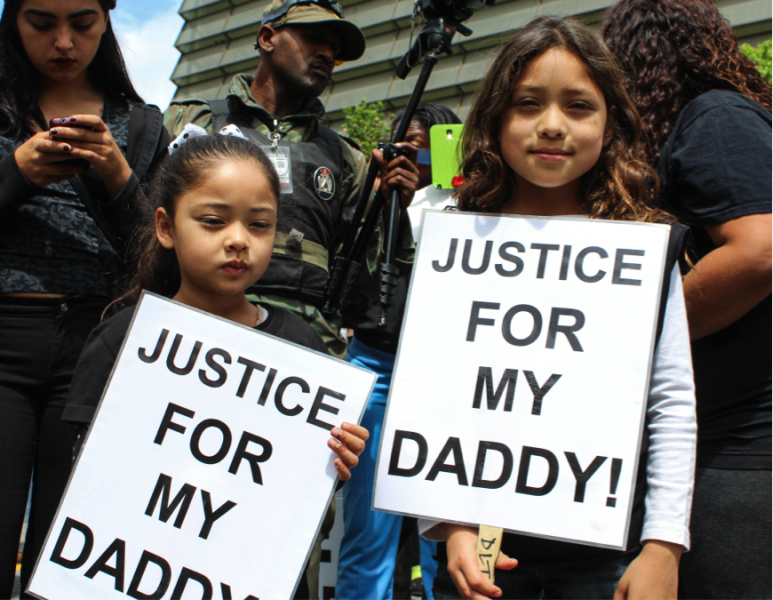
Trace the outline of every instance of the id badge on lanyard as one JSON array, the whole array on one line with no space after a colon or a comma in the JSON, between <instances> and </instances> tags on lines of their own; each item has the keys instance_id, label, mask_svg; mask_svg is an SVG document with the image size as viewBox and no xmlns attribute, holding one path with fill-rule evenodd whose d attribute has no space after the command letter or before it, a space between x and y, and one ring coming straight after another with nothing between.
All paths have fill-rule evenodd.
<instances>
[{"instance_id":1,"label":"id badge on lanyard","mask_svg":"<svg viewBox=\"0 0 773 600\"><path fill-rule=\"evenodd\" d=\"M285 147L279 147L278 143L282 136L275 131L269 134L272 144L271 146L262 146L261 148L272 163L279 177L280 185L281 194L292 194L293 192L291 156L289 148Z\"/></svg>"}]
</instances>

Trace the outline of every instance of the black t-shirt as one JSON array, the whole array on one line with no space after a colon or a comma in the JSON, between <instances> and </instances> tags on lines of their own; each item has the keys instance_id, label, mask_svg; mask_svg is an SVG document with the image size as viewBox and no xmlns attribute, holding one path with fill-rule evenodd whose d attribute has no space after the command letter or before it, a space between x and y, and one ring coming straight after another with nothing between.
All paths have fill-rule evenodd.
<instances>
[{"instance_id":1,"label":"black t-shirt","mask_svg":"<svg viewBox=\"0 0 773 600\"><path fill-rule=\"evenodd\" d=\"M81 353L65 403L63 419L67 421L90 425L131 322L135 307L129 307L103 322L92 331ZM281 308L260 304L268 313L268 318L254 329L300 345L325 354L330 354L323 340L308 324L299 317Z\"/></svg>"},{"instance_id":2,"label":"black t-shirt","mask_svg":"<svg viewBox=\"0 0 773 600\"><path fill-rule=\"evenodd\" d=\"M688 103L679 115L673 131L662 151L656 170L662 179L664 206L692 228L694 253L699 260L716 247L704 229L704 225L719 224L747 215L771 212L771 113L749 98L733 92L713 90ZM698 466L720 468L771 469L771 297L768 296L746 315L726 328L692 343L698 415Z\"/></svg>"}]
</instances>

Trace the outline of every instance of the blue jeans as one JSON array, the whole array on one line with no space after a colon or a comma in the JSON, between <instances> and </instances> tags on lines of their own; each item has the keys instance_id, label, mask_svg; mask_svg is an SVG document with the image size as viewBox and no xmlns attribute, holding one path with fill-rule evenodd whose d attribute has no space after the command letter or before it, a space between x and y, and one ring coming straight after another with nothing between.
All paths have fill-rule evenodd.
<instances>
[{"instance_id":1,"label":"blue jeans","mask_svg":"<svg viewBox=\"0 0 773 600\"><path fill-rule=\"evenodd\" d=\"M379 375L361 424L370 431L370 438L356 468L352 470L352 478L343 486L343 506L344 532L340 549L336 587L336 597L340 600L385 600L391 598L394 578L394 572L402 521L402 516L371 510L375 470L387 397L394 365L395 355L378 351L359 342L355 338L350 346L347 362L370 369ZM431 583L437 574L436 543L420 540L422 575L428 597L432 599Z\"/></svg>"},{"instance_id":2,"label":"blue jeans","mask_svg":"<svg viewBox=\"0 0 773 600\"><path fill-rule=\"evenodd\" d=\"M497 570L495 576L495 584L503 590L502 599L612 599L619 581L628 566L638 554L638 550L609 558L595 559L583 561L539 563L528 563L520 564L510 571ZM440 589L434 588L435 600L458 599L462 598L457 591L448 589L447 585ZM443 564L439 567L444 570L447 566Z\"/></svg>"}]
</instances>

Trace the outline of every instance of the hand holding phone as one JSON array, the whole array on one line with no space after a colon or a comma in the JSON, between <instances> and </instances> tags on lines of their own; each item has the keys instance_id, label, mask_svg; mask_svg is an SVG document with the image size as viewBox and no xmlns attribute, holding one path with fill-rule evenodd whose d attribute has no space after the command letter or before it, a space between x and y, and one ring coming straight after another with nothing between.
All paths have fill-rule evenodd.
<instances>
[{"instance_id":1,"label":"hand holding phone","mask_svg":"<svg viewBox=\"0 0 773 600\"><path fill-rule=\"evenodd\" d=\"M86 160L93 166L97 174L104 182L111 199L117 197L131 176L132 171L111 133L107 125L100 116L91 114L78 114L67 117L51 119L50 124L51 128L49 132L52 141L65 142L67 147L66 151L70 152L73 158Z\"/></svg>"}]
</instances>

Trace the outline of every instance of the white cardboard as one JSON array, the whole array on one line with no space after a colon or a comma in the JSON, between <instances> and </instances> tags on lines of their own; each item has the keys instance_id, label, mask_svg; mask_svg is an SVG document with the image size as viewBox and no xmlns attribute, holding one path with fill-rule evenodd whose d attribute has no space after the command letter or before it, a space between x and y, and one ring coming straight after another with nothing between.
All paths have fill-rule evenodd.
<instances>
[{"instance_id":1,"label":"white cardboard","mask_svg":"<svg viewBox=\"0 0 773 600\"><path fill-rule=\"evenodd\" d=\"M125 598L144 549L162 558L171 566L171 579L162 599L170 598L184 566L205 576L212 584L214 598L286 599L291 598L337 480L333 453L326 445L330 431L306 421L320 385L345 395L344 401L326 396L323 403L338 410L338 414L319 410L316 418L336 426L345 421L359 423L376 375L344 362L146 293L140 304L35 571L29 591L48 600ZM70 570L50 560L67 517L87 525L94 535L93 549L82 567ZM191 448L192 433L205 418L224 422L233 436L228 454L218 464L205 464L194 458ZM179 505L166 523L159 519L163 498L159 500L151 517L145 514L161 473L171 476L171 502L185 483L197 488L180 529L174 525L181 509ZM255 484L249 462L241 460L235 475L228 470L244 430L268 440L273 448L269 459L259 464L263 484ZM125 542L125 572L121 586L111 574L100 571L90 578L84 575L117 537ZM167 366L167 358L176 333L184 335L174 364L184 367L196 340L204 342L194 368L188 375L173 374ZM205 356L213 346L226 350L232 359L228 365L220 355L214 360L225 368L228 377L220 387L207 387L198 376L201 368L212 381L219 377L206 363ZM203 489L210 493L212 511L229 500L237 504L214 523L206 540L200 537L204 518ZM172 421L186 428L183 433L168 429L161 444L153 443L170 402L196 412L192 419L176 412ZM283 400L286 408L304 407L295 417L280 413L275 403L275 390L290 375L307 381L310 391L304 394L297 382L286 387ZM215 455L225 436L216 428L205 429L198 446L204 455ZM162 568L151 563L137 590L150 595L160 584ZM73 530L60 554L67 559L76 559L84 544L84 535ZM237 358L244 357L265 366L264 372L254 370L243 397L236 396L246 368ZM140 347L151 356L163 328L170 332L160 358L151 364L139 360ZM265 405L257 403L271 367L278 371ZM201 598L205 591L202 584L191 579L181 597ZM247 450L260 455L262 445L250 443ZM117 567L117 555L113 553L106 565Z\"/></svg>"},{"instance_id":2,"label":"white cardboard","mask_svg":"<svg viewBox=\"0 0 773 600\"><path fill-rule=\"evenodd\" d=\"M485 524L533 535L613 548L625 547L641 439L669 227L661 225L602 221L583 218L537 218L492 216L426 211L382 434L373 505L376 509L474 525ZM555 455L557 471L556 485L546 494L515 493L524 447L544 449ZM506 445L513 457L512 472L503 486L493 489L473 486L480 440ZM507 311L518 304L536 307L542 318L541 334L529 345L514 345L505 340L501 327ZM505 411L506 392L495 410L489 410L484 385L480 408L473 408L479 367L491 367L495 392L506 369L517 370L511 411ZM558 332L553 349L545 346L553 307L581 310L586 322L575 334L583 351L573 350L566 335ZM416 476L399 476L397 469L411 469L419 459L419 442L404 440L393 474L389 474L397 429L420 434L427 441L427 462ZM582 502L575 501L576 481L565 452L573 452L584 471L597 456L607 457L587 482ZM439 461L441 451L452 436L459 439L466 486L458 473L441 471L428 481L433 463L455 465L454 452ZM605 249L608 259L590 251L582 266L589 277L602 269L607 273L598 283L582 282L575 273L575 259L581 250L592 245ZM620 278L640 280L640 285L612 284L617 249L644 250L644 256L624 255L621 262L641 265L641 269L621 269ZM533 414L534 398L525 372L531 371L540 387L554 374L562 375L544 397L539 415ZM548 459L534 456L524 485L541 489L548 479ZM473 301L499 303L499 310L482 309L480 319L494 319L494 325L478 324L474 341L467 341ZM486 240L493 243L490 265L483 274L467 274L462 268L465 240L472 240L469 267L481 267ZM504 242L519 242L525 251L513 246L506 253L522 258L524 268L516 277L499 276L495 264L511 272L515 263L500 258L499 249ZM497 480L503 471L505 454L488 450L482 479ZM534 319L522 311L512 319L512 335L523 340L533 329ZM446 272L438 272L432 264L447 265L452 237L459 239L454 266ZM541 251L531 244L559 244L559 251L545 251L544 274L538 278ZM610 490L613 458L623 459L616 490ZM572 245L565 281L560 278L564 246ZM575 317L561 316L559 325L575 324Z\"/></svg>"}]
</instances>

